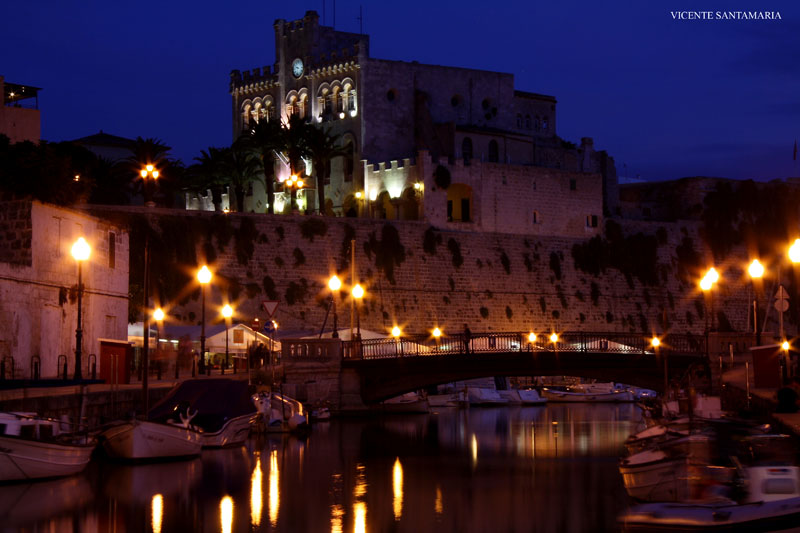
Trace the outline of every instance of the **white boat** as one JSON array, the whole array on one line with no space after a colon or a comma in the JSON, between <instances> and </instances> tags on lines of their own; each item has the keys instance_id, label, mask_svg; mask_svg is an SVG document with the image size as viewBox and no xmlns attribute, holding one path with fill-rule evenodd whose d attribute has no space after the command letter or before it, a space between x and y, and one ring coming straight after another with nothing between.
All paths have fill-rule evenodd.
<instances>
[{"instance_id":1,"label":"white boat","mask_svg":"<svg viewBox=\"0 0 800 533\"><path fill-rule=\"evenodd\" d=\"M732 494L725 483L704 483L700 501L670 503L651 503L634 506L619 518L627 529L640 529L673 528L683 530L719 530L758 531L795 530L800 522L800 468L793 466L795 451L790 438L780 435L763 435L751 437L745 441L747 452L742 460L753 462L749 467L738 466L746 492L739 502L730 499ZM765 455L773 456L765 461Z\"/></svg>"},{"instance_id":2,"label":"white boat","mask_svg":"<svg viewBox=\"0 0 800 533\"><path fill-rule=\"evenodd\" d=\"M35 413L3 412L0 416L0 481L10 481L68 476L82 471L89 462L96 443L93 439L76 436L72 433L62 431L61 422L51 419L39 418Z\"/></svg>"},{"instance_id":3,"label":"white boat","mask_svg":"<svg viewBox=\"0 0 800 533\"><path fill-rule=\"evenodd\" d=\"M685 455L672 456L661 450L656 449L643 451L632 455L621 461L619 468L626 490L631 497L641 501L678 501L688 498L687 473L687 459Z\"/></svg>"},{"instance_id":4,"label":"white boat","mask_svg":"<svg viewBox=\"0 0 800 533\"><path fill-rule=\"evenodd\" d=\"M202 433L189 426L189 418L184 418L182 423L164 423L141 420L134 420L115 425L104 431L102 435L104 439L103 445L106 452L111 457L134 460L168 458L187 457L199 455L202 447Z\"/></svg>"},{"instance_id":5,"label":"white boat","mask_svg":"<svg viewBox=\"0 0 800 533\"><path fill-rule=\"evenodd\" d=\"M279 392L260 392L251 396L252 401L255 405L258 412L258 421L257 426L262 432L275 433L295 431L300 432L308 429L308 417L300 402Z\"/></svg>"},{"instance_id":6,"label":"white boat","mask_svg":"<svg viewBox=\"0 0 800 533\"><path fill-rule=\"evenodd\" d=\"M467 392L468 399L470 406L501 406L508 405L509 401L501 396L496 390L482 387L468 387Z\"/></svg>"},{"instance_id":7,"label":"white boat","mask_svg":"<svg viewBox=\"0 0 800 533\"><path fill-rule=\"evenodd\" d=\"M190 412L196 413L190 424L201 432L202 447L215 448L242 445L249 435L251 424L255 422L257 414L255 406L251 400L246 381L221 378L209 379L184 380L153 407L148 414L148 421L166 423L175 419L175 413Z\"/></svg>"},{"instance_id":8,"label":"white boat","mask_svg":"<svg viewBox=\"0 0 800 533\"><path fill-rule=\"evenodd\" d=\"M507 399L509 404L514 405L545 405L548 399L541 397L535 389L510 389L508 390L501 390L497 391L501 397Z\"/></svg>"},{"instance_id":9,"label":"white boat","mask_svg":"<svg viewBox=\"0 0 800 533\"><path fill-rule=\"evenodd\" d=\"M634 402L633 393L626 391L592 392L584 390L575 390L563 391L545 387L542 390L542 396L550 401L557 402Z\"/></svg>"},{"instance_id":10,"label":"white boat","mask_svg":"<svg viewBox=\"0 0 800 533\"><path fill-rule=\"evenodd\" d=\"M429 407L428 400L415 392L409 392L382 402L381 407L382 411L389 413L401 413L418 414L429 413Z\"/></svg>"},{"instance_id":11,"label":"white boat","mask_svg":"<svg viewBox=\"0 0 800 533\"><path fill-rule=\"evenodd\" d=\"M460 392L455 392L440 394L429 394L427 397L428 403L430 407L457 407L468 404L467 396L465 391L458 391Z\"/></svg>"}]
</instances>

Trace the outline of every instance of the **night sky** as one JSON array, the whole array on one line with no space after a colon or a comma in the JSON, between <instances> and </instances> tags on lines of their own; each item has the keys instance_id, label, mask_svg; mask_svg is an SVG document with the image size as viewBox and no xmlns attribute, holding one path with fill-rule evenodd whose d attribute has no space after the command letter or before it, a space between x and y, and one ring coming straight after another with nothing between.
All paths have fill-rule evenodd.
<instances>
[{"instance_id":1,"label":"night sky","mask_svg":"<svg viewBox=\"0 0 800 533\"><path fill-rule=\"evenodd\" d=\"M653 181L699 175L762 179L800 175L799 163L792 160L793 143L800 135L800 4L796 1L687 1L639 0L628 2L545 2L536 0L492 2L410 0L399 2L363 1L364 32L370 34L370 56L514 73L517 89L553 95L558 99L557 129L561 137L578 143L584 135L615 157L619 174ZM298 20L311 8L323 16L323 2L171 2L57 2L7 2L0 14L0 73L9 81L43 88L39 98L43 138L56 142L104 132L127 137L154 137L173 147L173 154L189 165L202 148L231 144L231 101L228 91L229 71L274 64L274 19ZM716 11L746 10L779 11L783 20L673 20L670 12L690 9ZM336 29L359 32L359 1L336 1ZM333 0L327 0L325 25L333 25Z\"/></svg>"}]
</instances>

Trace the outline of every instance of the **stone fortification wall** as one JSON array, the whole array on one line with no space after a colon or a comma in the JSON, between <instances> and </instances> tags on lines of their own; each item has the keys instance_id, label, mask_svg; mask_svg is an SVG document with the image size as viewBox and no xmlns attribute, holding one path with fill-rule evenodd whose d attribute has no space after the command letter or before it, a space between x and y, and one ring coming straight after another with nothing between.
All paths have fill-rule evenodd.
<instances>
[{"instance_id":1,"label":"stone fortification wall","mask_svg":"<svg viewBox=\"0 0 800 533\"><path fill-rule=\"evenodd\" d=\"M233 236L216 256L213 267L218 274L207 297L209 322L214 320L214 309L229 299L236 301L238 319L245 321L264 316L259 306L264 299L281 301L275 316L283 332L319 330L325 316L329 291L325 285L329 276L337 271L347 288L349 282L349 242L356 239L357 280L366 286L368 295L361 312L362 328L383 332L398 323L408 333L423 333L438 325L446 332L459 332L467 322L473 331L533 331L567 330L661 332L667 326L674 332L703 332L711 305L723 311L732 328L745 331L748 316L749 286L741 274L746 257L733 257L718 267L723 277L712 302L704 301L696 286L700 270L708 265L695 223L624 223L623 228L629 235L640 231L658 236L657 261L651 268L656 274L651 286L644 286L636 276L611 268L595 276L575 268L571 250L575 244L585 243L587 239L544 237L435 230L425 223L310 217L235 215L225 217L196 213L163 218L164 225L200 217L231 227ZM182 305L172 308L171 314L187 323L196 323L200 313L198 290ZM698 260L693 267L678 259L676 249L690 240ZM349 327L349 300L339 297L339 327ZM247 240L238 236L245 225L249 227ZM198 244L198 258L201 262L204 245ZM248 261L248 243L254 248ZM636 249L629 254L636 260Z\"/></svg>"}]
</instances>

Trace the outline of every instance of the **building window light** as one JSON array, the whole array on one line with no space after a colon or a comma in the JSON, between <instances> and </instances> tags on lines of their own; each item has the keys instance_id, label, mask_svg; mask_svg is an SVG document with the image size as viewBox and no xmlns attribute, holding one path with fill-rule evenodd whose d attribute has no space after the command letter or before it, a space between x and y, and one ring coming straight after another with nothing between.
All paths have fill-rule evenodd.
<instances>
[{"instance_id":1,"label":"building window light","mask_svg":"<svg viewBox=\"0 0 800 533\"><path fill-rule=\"evenodd\" d=\"M350 110L350 115L351 117L355 117L357 113L355 109L351 109L353 110Z\"/></svg>"},{"instance_id":2,"label":"building window light","mask_svg":"<svg viewBox=\"0 0 800 533\"><path fill-rule=\"evenodd\" d=\"M343 111L339 113L339 117L340 119L344 119L345 118L345 114Z\"/></svg>"}]
</instances>

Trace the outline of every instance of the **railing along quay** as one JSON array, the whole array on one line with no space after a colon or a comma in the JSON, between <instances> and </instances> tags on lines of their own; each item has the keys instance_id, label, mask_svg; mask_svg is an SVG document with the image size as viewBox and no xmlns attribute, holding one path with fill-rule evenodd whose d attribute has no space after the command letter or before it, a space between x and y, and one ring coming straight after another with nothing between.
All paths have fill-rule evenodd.
<instances>
[{"instance_id":1,"label":"railing along quay","mask_svg":"<svg viewBox=\"0 0 800 533\"><path fill-rule=\"evenodd\" d=\"M666 335L660 339L660 348L654 348L651 344L651 338L640 334L608 332L604 333L568 332L560 334L554 343L548 335L538 335L534 341L529 340L529 333L521 332L501 333L476 333L467 337L463 334L456 334L438 338L426 335L403 336L398 338L342 341L342 356L346 359L386 359L390 358L522 352L616 353L625 354L654 354L658 350L685 355L706 356L706 340L704 335Z\"/></svg>"}]
</instances>

